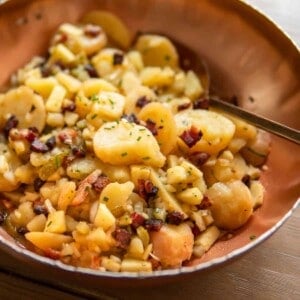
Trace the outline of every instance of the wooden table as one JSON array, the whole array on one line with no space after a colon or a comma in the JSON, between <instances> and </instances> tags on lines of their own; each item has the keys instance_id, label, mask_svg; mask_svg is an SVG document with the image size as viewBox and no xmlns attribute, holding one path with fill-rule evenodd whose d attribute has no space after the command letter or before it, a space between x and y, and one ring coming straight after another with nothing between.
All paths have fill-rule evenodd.
<instances>
[{"instance_id":1,"label":"wooden table","mask_svg":"<svg viewBox=\"0 0 300 300\"><path fill-rule=\"evenodd\" d=\"M161 287L148 289L112 290L104 290L98 287L91 291L81 295L75 295L68 292L47 286L13 275L6 271L14 261L0 252L0 299L85 299L90 298L109 299L216 299L300 299L300 206L292 216L274 236L242 258L232 264L201 277L196 276L188 281ZM300 46L300 0L247 0L273 18Z\"/></svg>"}]
</instances>

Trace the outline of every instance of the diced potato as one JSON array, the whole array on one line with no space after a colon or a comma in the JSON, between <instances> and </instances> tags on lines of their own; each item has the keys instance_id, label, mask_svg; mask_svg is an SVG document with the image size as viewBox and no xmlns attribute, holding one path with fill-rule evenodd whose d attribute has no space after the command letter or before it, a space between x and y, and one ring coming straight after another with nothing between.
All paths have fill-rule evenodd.
<instances>
[{"instance_id":1,"label":"diced potato","mask_svg":"<svg viewBox=\"0 0 300 300\"><path fill-rule=\"evenodd\" d=\"M188 188L179 193L176 194L176 197L180 200L188 204L192 205L196 205L200 204L203 198L203 195L199 189L200 188L194 187L190 188Z\"/></svg>"},{"instance_id":2,"label":"diced potato","mask_svg":"<svg viewBox=\"0 0 300 300\"><path fill-rule=\"evenodd\" d=\"M30 232L25 234L25 238L37 247L43 250L48 250L49 248L54 249L61 249L62 245L65 243L69 243L72 241L72 237L61 234L48 232Z\"/></svg>"},{"instance_id":3,"label":"diced potato","mask_svg":"<svg viewBox=\"0 0 300 300\"><path fill-rule=\"evenodd\" d=\"M46 116L46 112L44 102L42 98L39 95L35 94L33 90L25 86L21 86L11 90L5 94L0 97L0 125L2 129L8 115L13 114L17 118L18 122L18 128L24 128L35 127L41 132L45 126Z\"/></svg>"},{"instance_id":4,"label":"diced potato","mask_svg":"<svg viewBox=\"0 0 300 300\"><path fill-rule=\"evenodd\" d=\"M56 85L53 89L49 97L46 102L45 106L47 111L50 112L57 112L57 113L61 111L63 101L66 95L66 89L63 87L59 85Z\"/></svg>"},{"instance_id":5,"label":"diced potato","mask_svg":"<svg viewBox=\"0 0 300 300\"><path fill-rule=\"evenodd\" d=\"M163 166L165 162L165 158L161 153L157 142L150 131L145 127L132 123L127 122L127 121L123 119L119 122L109 122L101 126L94 136L93 143L95 154L104 162L116 165L126 165L138 163L143 163L147 165L151 165L157 167Z\"/></svg>"},{"instance_id":6,"label":"diced potato","mask_svg":"<svg viewBox=\"0 0 300 300\"><path fill-rule=\"evenodd\" d=\"M121 271L124 272L150 272L152 271L152 267L151 263L146 261L133 259L131 258L125 258L121 263Z\"/></svg>"},{"instance_id":7,"label":"diced potato","mask_svg":"<svg viewBox=\"0 0 300 300\"><path fill-rule=\"evenodd\" d=\"M143 84L147 86L154 87L161 87L170 86L173 82L175 73L174 72L171 68L167 67L163 68L155 67L145 67L141 72L140 74L140 78Z\"/></svg>"},{"instance_id":8,"label":"diced potato","mask_svg":"<svg viewBox=\"0 0 300 300\"><path fill-rule=\"evenodd\" d=\"M200 97L204 92L204 90L199 79L196 74L192 71L188 71L186 75L185 86L184 92L186 96L193 100L194 100Z\"/></svg>"},{"instance_id":9,"label":"diced potato","mask_svg":"<svg viewBox=\"0 0 300 300\"><path fill-rule=\"evenodd\" d=\"M67 174L70 178L75 179L81 180L90 174L97 169L102 169L100 163L96 159L89 156L86 157L81 159L77 159L72 162L67 168Z\"/></svg>"},{"instance_id":10,"label":"diced potato","mask_svg":"<svg viewBox=\"0 0 300 300\"><path fill-rule=\"evenodd\" d=\"M198 227L200 231L204 231L206 228L206 224L202 215L202 212L200 211L196 211L198 212L192 212L191 217L195 222L196 226Z\"/></svg>"},{"instance_id":11,"label":"diced potato","mask_svg":"<svg viewBox=\"0 0 300 300\"><path fill-rule=\"evenodd\" d=\"M246 223L251 216L253 211L253 200L250 192L246 185L239 181L233 181L225 184L220 182L214 184L207 190L206 195L212 203L212 205L210 208L215 223L218 227L231 230L236 229Z\"/></svg>"},{"instance_id":12,"label":"diced potato","mask_svg":"<svg viewBox=\"0 0 300 300\"><path fill-rule=\"evenodd\" d=\"M196 110L187 110L179 113L175 115L175 119L177 127L177 132L179 136L185 131L190 129L193 126L201 132L202 136L198 142L194 145L189 148L181 138L178 139L178 142L181 148L191 153L198 152L205 152L211 154L215 154L219 152L227 146L231 140L234 134L235 130L235 126L230 120L226 118L221 115L211 111L198 109Z\"/></svg>"},{"instance_id":13,"label":"diced potato","mask_svg":"<svg viewBox=\"0 0 300 300\"><path fill-rule=\"evenodd\" d=\"M87 235L86 239L88 242L92 242L99 246L103 251L108 251L110 248L114 243L113 239L107 234L104 232L103 228L99 227L92 231Z\"/></svg>"},{"instance_id":14,"label":"diced potato","mask_svg":"<svg viewBox=\"0 0 300 300\"><path fill-rule=\"evenodd\" d=\"M130 45L131 41L131 36L130 32L127 27L120 18L110 12L106 11L98 10L94 10L84 15L81 21L85 23L90 23L95 24L101 26L106 33L109 39L118 46L126 50Z\"/></svg>"},{"instance_id":15,"label":"diced potato","mask_svg":"<svg viewBox=\"0 0 300 300\"><path fill-rule=\"evenodd\" d=\"M49 112L47 115L46 124L50 126L55 128L56 127L63 127L64 125L64 117L62 113L57 113Z\"/></svg>"},{"instance_id":16,"label":"diced potato","mask_svg":"<svg viewBox=\"0 0 300 300\"><path fill-rule=\"evenodd\" d=\"M209 228L198 236L195 241L194 251L193 252L195 256L201 257L205 252L209 250L219 237L220 235L220 230L215 226L210 226Z\"/></svg>"},{"instance_id":17,"label":"diced potato","mask_svg":"<svg viewBox=\"0 0 300 300\"><path fill-rule=\"evenodd\" d=\"M76 226L76 230L79 234L83 235L87 235L90 231L90 228L88 224L86 223L88 222L81 221L77 223Z\"/></svg>"},{"instance_id":18,"label":"diced potato","mask_svg":"<svg viewBox=\"0 0 300 300\"><path fill-rule=\"evenodd\" d=\"M132 182L128 182L121 184L117 183L119 182L115 182L107 185L102 191L100 197L100 203L102 203L106 204L107 208L111 211L113 215L117 217L123 214L126 208L128 198L133 191L134 186ZM112 218L109 219L112 220Z\"/></svg>"},{"instance_id":19,"label":"diced potato","mask_svg":"<svg viewBox=\"0 0 300 300\"><path fill-rule=\"evenodd\" d=\"M27 226L28 231L33 232L40 232L44 231L44 230L46 223L47 219L45 215L43 214L41 214L36 216L27 224L26 228Z\"/></svg>"},{"instance_id":20,"label":"diced potato","mask_svg":"<svg viewBox=\"0 0 300 300\"><path fill-rule=\"evenodd\" d=\"M160 103L158 102L153 102L143 107L138 115L139 119L146 121L149 119L154 122L157 130L157 134L155 137L160 147L162 153L166 155L172 151L175 148L177 140L177 131L176 124L174 120L173 116L170 110Z\"/></svg>"},{"instance_id":21,"label":"diced potato","mask_svg":"<svg viewBox=\"0 0 300 300\"><path fill-rule=\"evenodd\" d=\"M115 225L116 221L116 219L112 213L105 204L100 202L95 216L94 223L95 226L103 228L104 231L108 230L110 228Z\"/></svg>"},{"instance_id":22,"label":"diced potato","mask_svg":"<svg viewBox=\"0 0 300 300\"><path fill-rule=\"evenodd\" d=\"M55 45L51 50L51 59L54 61L60 61L63 63L69 64L75 61L76 59L76 57L72 51L65 46L66 45L60 43L60 44Z\"/></svg>"},{"instance_id":23,"label":"diced potato","mask_svg":"<svg viewBox=\"0 0 300 300\"><path fill-rule=\"evenodd\" d=\"M262 205L263 204L263 200L265 191L265 189L261 182L254 180L255 181L251 181L250 186L250 190L254 203L254 209Z\"/></svg>"},{"instance_id":24,"label":"diced potato","mask_svg":"<svg viewBox=\"0 0 300 300\"><path fill-rule=\"evenodd\" d=\"M94 97L92 96L96 96L101 92L117 92L117 88L112 84L106 80L105 80L101 78L91 78L89 79L84 81L82 85L82 91L87 98Z\"/></svg>"},{"instance_id":25,"label":"diced potato","mask_svg":"<svg viewBox=\"0 0 300 300\"><path fill-rule=\"evenodd\" d=\"M184 261L190 259L193 250L194 238L193 234L190 227L185 223L183 223L177 226L175 225L163 225L159 232L150 232L151 241L153 244L153 254L158 257L163 266L175 267L180 265Z\"/></svg>"},{"instance_id":26,"label":"diced potato","mask_svg":"<svg viewBox=\"0 0 300 300\"><path fill-rule=\"evenodd\" d=\"M75 182L71 181L67 181L69 182L64 183L59 195L57 205L58 210L66 211L67 208L71 203L75 195L76 191L76 186Z\"/></svg>"},{"instance_id":27,"label":"diced potato","mask_svg":"<svg viewBox=\"0 0 300 300\"><path fill-rule=\"evenodd\" d=\"M56 78L60 84L66 88L69 92L74 93L78 92L82 85L80 81L74 77L70 75L63 72L60 72L56 74Z\"/></svg>"},{"instance_id":28,"label":"diced potato","mask_svg":"<svg viewBox=\"0 0 300 300\"><path fill-rule=\"evenodd\" d=\"M135 47L141 54L143 58L144 64L147 66L155 66L162 67L169 66L175 69L178 65L178 60L179 60L177 51L175 47L169 39L163 36L151 34L144 34L139 37L135 45Z\"/></svg>"},{"instance_id":29,"label":"diced potato","mask_svg":"<svg viewBox=\"0 0 300 300\"><path fill-rule=\"evenodd\" d=\"M33 211L32 202L27 201L22 203L21 203L18 208L13 211L10 215L10 220L14 226L15 225L17 227L25 226L35 217L35 213Z\"/></svg>"},{"instance_id":30,"label":"diced potato","mask_svg":"<svg viewBox=\"0 0 300 300\"><path fill-rule=\"evenodd\" d=\"M31 164L26 164L18 167L15 171L15 176L18 181L22 183L28 184L32 184L34 180L36 172L34 168Z\"/></svg>"},{"instance_id":31,"label":"diced potato","mask_svg":"<svg viewBox=\"0 0 300 300\"><path fill-rule=\"evenodd\" d=\"M114 260L107 257L103 257L101 260L101 266L105 268L107 271L118 272L120 271L121 266L121 262L118 262Z\"/></svg>"},{"instance_id":32,"label":"diced potato","mask_svg":"<svg viewBox=\"0 0 300 300\"><path fill-rule=\"evenodd\" d=\"M134 67L137 72L141 71L144 67L143 59L140 52L138 51L132 50L127 53L127 57L129 61Z\"/></svg>"},{"instance_id":33,"label":"diced potato","mask_svg":"<svg viewBox=\"0 0 300 300\"><path fill-rule=\"evenodd\" d=\"M65 212L61 210L60 211L56 211L49 214L47 220L47 222L45 228L45 232L58 233L63 233L67 230L66 229Z\"/></svg>"},{"instance_id":34,"label":"diced potato","mask_svg":"<svg viewBox=\"0 0 300 300\"><path fill-rule=\"evenodd\" d=\"M172 167L168 169L167 170L167 182L170 184L176 184L185 182L187 178L186 170L181 166L175 165L177 166Z\"/></svg>"},{"instance_id":35,"label":"diced potato","mask_svg":"<svg viewBox=\"0 0 300 300\"><path fill-rule=\"evenodd\" d=\"M138 237L136 236L131 239L131 240L127 250L128 256L129 257L138 259L142 259L142 257L144 252L144 248L142 240Z\"/></svg>"},{"instance_id":36,"label":"diced potato","mask_svg":"<svg viewBox=\"0 0 300 300\"><path fill-rule=\"evenodd\" d=\"M148 232L144 227L140 226L139 226L136 231L138 236L141 240L143 244L144 249L145 248L149 245L150 239L149 233Z\"/></svg>"},{"instance_id":37,"label":"diced potato","mask_svg":"<svg viewBox=\"0 0 300 300\"><path fill-rule=\"evenodd\" d=\"M37 93L41 95L44 99L48 98L54 87L58 84L57 80L53 77L48 77L46 78L28 78L30 79L26 80L25 85L32 89L33 90Z\"/></svg>"},{"instance_id":38,"label":"diced potato","mask_svg":"<svg viewBox=\"0 0 300 300\"><path fill-rule=\"evenodd\" d=\"M135 91L141 86L141 82L138 76L138 75L133 72L129 71L124 74L122 81L121 86L126 96L127 95L131 93L129 92Z\"/></svg>"}]
</instances>

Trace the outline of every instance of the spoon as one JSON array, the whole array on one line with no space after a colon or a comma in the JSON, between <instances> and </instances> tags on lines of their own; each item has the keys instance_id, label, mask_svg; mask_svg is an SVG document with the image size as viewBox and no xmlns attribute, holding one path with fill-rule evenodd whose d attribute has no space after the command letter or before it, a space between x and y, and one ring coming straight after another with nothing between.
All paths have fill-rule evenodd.
<instances>
[{"instance_id":1,"label":"spoon","mask_svg":"<svg viewBox=\"0 0 300 300\"><path fill-rule=\"evenodd\" d=\"M289 127L278 122L269 119L252 112L250 112L242 108L222 100L217 97L210 96L209 90L210 88L210 78L207 66L199 57L195 52L183 44L171 38L171 39L178 51L180 58L180 66L185 70L193 69L196 72L200 79L204 90L204 97L208 97L209 99L210 106L215 108L220 109L226 112L239 117L245 120L255 126L279 136L295 143L300 144L300 131Z\"/></svg>"}]
</instances>

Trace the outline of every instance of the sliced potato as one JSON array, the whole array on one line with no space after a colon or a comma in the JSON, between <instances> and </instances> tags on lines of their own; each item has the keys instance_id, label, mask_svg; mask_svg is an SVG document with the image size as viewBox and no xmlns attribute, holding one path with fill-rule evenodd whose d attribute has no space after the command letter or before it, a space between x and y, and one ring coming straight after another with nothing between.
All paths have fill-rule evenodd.
<instances>
[{"instance_id":1,"label":"sliced potato","mask_svg":"<svg viewBox=\"0 0 300 300\"><path fill-rule=\"evenodd\" d=\"M82 17L81 22L86 23L90 23L95 24L101 26L106 33L109 39L118 46L124 49L130 48L131 40L131 36L130 32L127 27L120 18L113 14L107 11L97 10L93 10L95 11L91 11Z\"/></svg>"},{"instance_id":2,"label":"sliced potato","mask_svg":"<svg viewBox=\"0 0 300 300\"><path fill-rule=\"evenodd\" d=\"M231 140L235 132L235 126L230 120L226 118L221 115L211 111L198 109L196 110L187 110L179 113L175 116L175 120L177 127L177 132L179 136L185 131L189 131L192 126L202 132L202 136L196 144L189 148L181 138L178 139L179 146L184 150L191 153L196 152L205 152L211 154L216 154L227 146Z\"/></svg>"},{"instance_id":3,"label":"sliced potato","mask_svg":"<svg viewBox=\"0 0 300 300\"><path fill-rule=\"evenodd\" d=\"M136 124L127 122L127 121L123 119L119 122L108 122L101 126L94 136L93 143L94 150L98 158L99 158L104 162L114 165L125 165L142 163L156 167L162 167L165 162L165 157L160 151L158 144L151 132L146 128Z\"/></svg>"},{"instance_id":4,"label":"sliced potato","mask_svg":"<svg viewBox=\"0 0 300 300\"><path fill-rule=\"evenodd\" d=\"M25 234L25 238L37 247L43 250L46 250L50 248L55 249L60 249L64 243L68 243L72 241L72 237L61 234L48 232L30 232Z\"/></svg>"},{"instance_id":5,"label":"sliced potato","mask_svg":"<svg viewBox=\"0 0 300 300\"><path fill-rule=\"evenodd\" d=\"M0 99L0 125L2 128L9 115L13 114L19 122L18 124L18 128L22 128L35 127L41 132L45 126L46 118L46 112L44 102L41 96L34 93L33 90L28 87L24 86L20 86L19 88L13 89L3 95Z\"/></svg>"},{"instance_id":6,"label":"sliced potato","mask_svg":"<svg viewBox=\"0 0 300 300\"><path fill-rule=\"evenodd\" d=\"M162 153L166 155L170 153L176 146L177 138L177 130L175 121L172 114L170 110L162 104L158 102L153 102L143 107L138 116L142 120L146 121L146 120L150 119L155 122L157 130L157 134L155 137L160 147Z\"/></svg>"},{"instance_id":7,"label":"sliced potato","mask_svg":"<svg viewBox=\"0 0 300 300\"><path fill-rule=\"evenodd\" d=\"M151 34L144 34L139 37L135 45L135 47L142 55L145 66L157 66L162 67L169 66L175 69L178 65L178 55L177 51L175 47L169 39L163 36Z\"/></svg>"}]
</instances>

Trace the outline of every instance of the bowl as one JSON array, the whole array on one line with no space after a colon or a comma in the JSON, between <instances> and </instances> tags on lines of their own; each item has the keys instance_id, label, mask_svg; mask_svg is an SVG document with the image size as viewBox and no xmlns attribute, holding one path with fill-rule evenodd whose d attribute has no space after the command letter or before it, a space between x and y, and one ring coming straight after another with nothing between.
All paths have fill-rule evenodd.
<instances>
[{"instance_id":1,"label":"bowl","mask_svg":"<svg viewBox=\"0 0 300 300\"><path fill-rule=\"evenodd\" d=\"M159 32L179 41L199 55L205 61L211 77L211 92L228 99L234 97L238 100L240 106L300 130L300 53L296 46L271 21L243 2L235 0L145 0L141 1L131 0L85 0L11 0L0 6L0 34L1 40L0 51L1 63L0 86L5 86L11 74L30 59L34 55L45 53L50 37L61 22L77 22L85 13L95 9L103 9L108 10L119 16L129 27L133 33L138 31ZM177 269L158 271L149 274L101 272L87 269L71 267L33 253L22 247L0 227L0 249L19 261L17 272L21 275L74 290L80 288L89 288L100 285L118 287L162 284L191 276L196 273L208 271L229 262L254 248L273 234L287 219L299 203L300 187L300 165L299 146L272 135L272 150L267 163L267 170L263 172L262 181L267 190L263 206L256 211L248 223L236 232L230 240L220 241L200 259L196 259L188 266ZM258 238L254 240L248 238L254 235Z\"/></svg>"}]
</instances>

